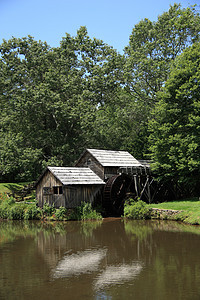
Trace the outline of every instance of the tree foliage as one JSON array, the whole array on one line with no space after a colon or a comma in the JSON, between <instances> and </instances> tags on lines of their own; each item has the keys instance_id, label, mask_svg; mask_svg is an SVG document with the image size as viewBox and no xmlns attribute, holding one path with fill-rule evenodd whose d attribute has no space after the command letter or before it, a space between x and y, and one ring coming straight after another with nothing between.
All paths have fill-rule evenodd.
<instances>
[{"instance_id":1,"label":"tree foliage","mask_svg":"<svg viewBox=\"0 0 200 300\"><path fill-rule=\"evenodd\" d=\"M124 79L126 92L130 95L131 107L134 107L134 121L132 125L136 130L134 133L134 140L131 141L132 146L137 148L136 152L139 158L149 154L148 133L148 122L151 116L150 113L158 99L157 94L162 88L169 76L171 68L176 57L180 55L182 51L195 42L199 40L200 34L200 18L198 13L194 7L183 8L178 4L174 4L169 10L158 17L157 21L153 22L148 19L141 20L138 24L135 25L130 36L129 44L125 49ZM138 127L140 129L138 135Z\"/></svg>"},{"instance_id":2,"label":"tree foliage","mask_svg":"<svg viewBox=\"0 0 200 300\"><path fill-rule=\"evenodd\" d=\"M58 48L52 48L44 42L36 41L30 36L23 38L13 38L0 44L0 180L6 181L35 180L46 165L71 166L85 148L97 148L127 150L137 158L144 158L149 151L148 136L148 122L152 117L150 113L158 101L158 92L162 89L170 75L172 65L178 56L191 45L199 40L200 24L199 15L194 7L183 9L179 5L174 4L154 22L147 19L142 20L133 28L129 44L126 48L124 55L120 55L115 49L96 38L90 38L85 27L80 27L76 36L64 35Z\"/></svg>"},{"instance_id":3,"label":"tree foliage","mask_svg":"<svg viewBox=\"0 0 200 300\"><path fill-rule=\"evenodd\" d=\"M194 7L190 8L182 9L179 4L173 4L168 11L159 16L157 21L153 22L148 19L141 20L133 29L129 43L125 50L127 59L125 71L127 86L135 98L139 99L148 105L152 106L152 102L156 102L156 93L160 90L167 79L170 71L170 67L176 57L182 53L182 51L195 42L199 40L200 26L200 18Z\"/></svg>"},{"instance_id":4,"label":"tree foliage","mask_svg":"<svg viewBox=\"0 0 200 300\"><path fill-rule=\"evenodd\" d=\"M200 43L196 43L184 51L176 60L174 66L162 91L159 95L159 101L156 106L153 114L153 118L149 124L150 132L150 140L152 157L154 170L159 174L159 177L165 180L172 180L177 184L181 185L181 189L189 194L194 193L199 190L200 170L200 84Z\"/></svg>"},{"instance_id":5,"label":"tree foliage","mask_svg":"<svg viewBox=\"0 0 200 300\"><path fill-rule=\"evenodd\" d=\"M0 152L1 162L0 173L5 179L26 180L37 177L45 165L68 165L72 164L84 147L89 144L88 140L91 135L91 125L98 107L102 106L112 101L116 92L121 71L117 66L120 62L120 56L111 47L96 39L91 40L87 34L86 28L80 27L76 37L71 37L67 34L58 48L50 48L46 43L38 42L31 37L20 39L13 38L3 42L0 49L1 53L1 61L0 85L1 93L0 97L1 105L0 122L1 127L0 136Z\"/></svg>"},{"instance_id":6,"label":"tree foliage","mask_svg":"<svg viewBox=\"0 0 200 300\"><path fill-rule=\"evenodd\" d=\"M1 171L3 174L15 172L14 174L18 173L24 179L29 177L25 173L32 168L36 168L35 172L30 172L36 174L38 171L37 167L49 159L55 163L63 163L63 156L65 151L68 151L69 157L74 145L74 141L79 130L79 118L76 113L79 93L77 87L81 86L81 75L79 70L73 68L76 62L76 58L67 57L64 59L62 53L59 49L52 50L44 43L34 41L32 37L21 39L13 39L1 45L1 81L2 85L1 102ZM10 169L6 168L10 165Z\"/></svg>"}]
</instances>

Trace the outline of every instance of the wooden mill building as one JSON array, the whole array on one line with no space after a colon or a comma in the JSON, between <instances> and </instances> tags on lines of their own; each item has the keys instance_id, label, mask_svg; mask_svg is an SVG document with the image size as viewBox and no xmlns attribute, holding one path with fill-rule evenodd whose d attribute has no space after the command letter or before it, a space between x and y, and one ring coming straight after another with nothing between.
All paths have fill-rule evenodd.
<instances>
[{"instance_id":1,"label":"wooden mill building","mask_svg":"<svg viewBox=\"0 0 200 300\"><path fill-rule=\"evenodd\" d=\"M150 169L148 163L136 160L131 154L126 151L100 150L95 149L86 149L75 163L75 167L48 167L44 173L40 177L36 185L36 195L39 205L41 208L45 202L56 207L62 206L68 208L73 208L79 206L83 201L92 203L97 202L102 205L107 212L112 212L120 213L127 193L130 193L136 197L146 197L146 200L150 201L151 196L149 186L150 182L149 178L150 174Z\"/></svg>"},{"instance_id":2,"label":"wooden mill building","mask_svg":"<svg viewBox=\"0 0 200 300\"><path fill-rule=\"evenodd\" d=\"M129 153L126 151L101 150L94 149L86 149L75 164L76 167L88 167L94 171L101 179L105 181L114 175L117 175L120 167L129 168L127 167L134 169L136 173L138 169L138 171L142 168L142 164L137 160Z\"/></svg>"},{"instance_id":3,"label":"wooden mill building","mask_svg":"<svg viewBox=\"0 0 200 300\"><path fill-rule=\"evenodd\" d=\"M36 184L36 197L38 201L38 205L41 207L46 203L53 205L57 208L61 206L68 208L72 208L76 207L80 205L82 201L93 203L96 199L96 198L101 197L102 189L105 184L90 168L64 167L48 167L38 180Z\"/></svg>"}]
</instances>

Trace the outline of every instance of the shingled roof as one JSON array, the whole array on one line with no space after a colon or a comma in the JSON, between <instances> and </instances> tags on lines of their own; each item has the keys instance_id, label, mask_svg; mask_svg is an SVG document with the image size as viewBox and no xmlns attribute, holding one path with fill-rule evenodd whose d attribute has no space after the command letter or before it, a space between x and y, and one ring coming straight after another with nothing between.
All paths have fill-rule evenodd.
<instances>
[{"instance_id":1,"label":"shingled roof","mask_svg":"<svg viewBox=\"0 0 200 300\"><path fill-rule=\"evenodd\" d=\"M84 184L90 184L88 185L95 184L105 184L100 178L100 177L95 174L90 168L84 167L85 168L79 167L48 167L48 169L63 185Z\"/></svg>"},{"instance_id":2,"label":"shingled roof","mask_svg":"<svg viewBox=\"0 0 200 300\"><path fill-rule=\"evenodd\" d=\"M125 151L121 151L105 150L89 149L85 149L94 157L95 157L98 162L104 167L111 167L136 166L140 167L142 164L132 156L129 152Z\"/></svg>"}]
</instances>

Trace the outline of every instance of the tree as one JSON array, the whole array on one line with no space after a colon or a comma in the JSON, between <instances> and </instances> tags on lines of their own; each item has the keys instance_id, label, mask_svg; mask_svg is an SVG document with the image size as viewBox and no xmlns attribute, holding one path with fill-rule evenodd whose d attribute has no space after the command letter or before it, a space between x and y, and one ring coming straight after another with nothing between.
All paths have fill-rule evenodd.
<instances>
[{"instance_id":1,"label":"tree","mask_svg":"<svg viewBox=\"0 0 200 300\"><path fill-rule=\"evenodd\" d=\"M200 24L200 18L194 8L181 9L179 4L170 7L169 11L159 16L157 22L152 22L147 19L141 21L134 28L124 55L120 54L110 46L95 38L89 38L86 27L80 27L75 38L66 33L58 48L51 48L45 43L36 41L31 37L19 39L15 38L3 42L0 46L0 174L1 180L28 180L35 179L46 165L72 165L83 150L88 147L96 147L114 149L128 149L136 158L144 158L148 150L148 121L151 117L150 112L158 101L157 94L162 88L168 78L171 66L178 55L190 45L199 40Z\"/></svg>"},{"instance_id":2,"label":"tree","mask_svg":"<svg viewBox=\"0 0 200 300\"><path fill-rule=\"evenodd\" d=\"M86 27L81 27L77 32L77 36L75 37L76 49L79 55L79 65L83 72L85 80L85 84L84 88L88 98L99 107L108 104L115 103L123 78L123 68L124 60L123 56L118 53L110 46L106 44L101 40L95 38L91 39L89 38Z\"/></svg>"},{"instance_id":3,"label":"tree","mask_svg":"<svg viewBox=\"0 0 200 300\"><path fill-rule=\"evenodd\" d=\"M77 32L77 36L74 37L75 50L78 60L78 66L82 73L82 80L83 92L81 96L82 105L84 102L84 109L80 109L81 119L81 127L84 134L84 140L83 147L100 147L114 149L116 145L115 141L114 126L110 126L111 121L109 112L119 108L119 99L122 87L121 84L123 81L123 71L124 57L111 47L100 40L95 38L91 39L88 35L86 27L81 27ZM62 39L62 40L60 49L65 49L67 42L66 37Z\"/></svg>"},{"instance_id":4,"label":"tree","mask_svg":"<svg viewBox=\"0 0 200 300\"><path fill-rule=\"evenodd\" d=\"M88 38L86 27L81 27L76 37L72 37L67 33L59 48L51 48L45 43L35 41L32 37L20 39L13 38L8 41L4 41L0 47L1 56L0 61L0 154L1 160L0 175L3 180L28 180L35 179L46 165L72 165L84 148L90 146L94 140L93 133L93 122L100 107L114 102L117 91L120 87L119 80L121 70L118 66L121 62L121 56L111 47L96 39Z\"/></svg>"},{"instance_id":5,"label":"tree","mask_svg":"<svg viewBox=\"0 0 200 300\"><path fill-rule=\"evenodd\" d=\"M80 113L79 96L82 92L82 74L78 67L78 61L74 51L74 42L69 37L68 46L63 54L63 49L52 49L45 43L35 41L31 36L27 38L19 39L12 38L9 42L4 41L0 48L1 54L0 64L1 68L0 79L0 86L1 90L0 99L0 150L1 164L0 171L4 178L11 178L15 177L15 180L26 180L35 179L46 164L70 164L74 158L74 150L78 145L82 143L81 137Z\"/></svg>"},{"instance_id":6,"label":"tree","mask_svg":"<svg viewBox=\"0 0 200 300\"><path fill-rule=\"evenodd\" d=\"M135 138L128 140L132 147L138 149L137 153L137 157L143 157L148 156L148 122L151 117L150 111L154 109L154 104L158 101L157 94L162 88L168 78L171 67L176 57L182 53L182 51L195 42L199 40L200 26L200 18L198 13L195 9L195 7L183 9L179 4L173 4L168 11L159 16L155 23L147 19L142 20L135 25L130 36L129 44L125 49L125 55L124 74L125 86L124 88L129 95L129 103L126 108L133 107L133 111L132 115L133 125L132 132L130 136ZM137 129L134 134L134 128ZM138 127L140 128L138 136ZM126 113L130 114L131 110Z\"/></svg>"},{"instance_id":7,"label":"tree","mask_svg":"<svg viewBox=\"0 0 200 300\"><path fill-rule=\"evenodd\" d=\"M165 86L159 94L159 102L156 104L152 119L149 123L151 152L151 157L153 162L152 166L154 170L163 181L173 180L174 183L180 186L184 195L198 195L199 191L200 171L200 84L200 43L197 43L187 49L175 60L174 67L171 72Z\"/></svg>"},{"instance_id":8,"label":"tree","mask_svg":"<svg viewBox=\"0 0 200 300\"><path fill-rule=\"evenodd\" d=\"M142 159L145 154L143 149L147 150L145 147L147 137L146 131L147 123L145 119L142 119L144 110L140 102L133 102L129 95L124 89L120 89L118 93L117 97L115 97L115 102L111 104L107 104L98 108L95 114L95 118L91 124L92 131L92 135L90 139L91 147L95 147L100 148L104 147L104 149L123 150L129 151L133 156Z\"/></svg>"},{"instance_id":9,"label":"tree","mask_svg":"<svg viewBox=\"0 0 200 300\"><path fill-rule=\"evenodd\" d=\"M152 22L147 19L141 20L133 29L130 39L129 44L125 49L126 56L125 75L127 86L135 99L138 99L151 108L156 101L156 93L160 90L167 79L169 74L171 65L176 57L182 53L182 51L195 42L199 40L200 28L200 17L194 6L193 8L181 8L180 4L173 4L168 11L159 16L157 22Z\"/></svg>"}]
</instances>

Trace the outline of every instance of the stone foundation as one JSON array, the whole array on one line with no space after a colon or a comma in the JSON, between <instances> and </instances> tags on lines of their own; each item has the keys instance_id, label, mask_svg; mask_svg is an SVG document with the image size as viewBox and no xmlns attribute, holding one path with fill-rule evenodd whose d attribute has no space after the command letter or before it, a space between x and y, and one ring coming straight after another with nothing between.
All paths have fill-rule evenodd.
<instances>
[{"instance_id":1,"label":"stone foundation","mask_svg":"<svg viewBox=\"0 0 200 300\"><path fill-rule=\"evenodd\" d=\"M156 208L152 208L151 211L151 216L152 218L161 219L173 219L173 217L174 217L180 213L184 211L177 210L161 209Z\"/></svg>"}]
</instances>

